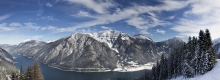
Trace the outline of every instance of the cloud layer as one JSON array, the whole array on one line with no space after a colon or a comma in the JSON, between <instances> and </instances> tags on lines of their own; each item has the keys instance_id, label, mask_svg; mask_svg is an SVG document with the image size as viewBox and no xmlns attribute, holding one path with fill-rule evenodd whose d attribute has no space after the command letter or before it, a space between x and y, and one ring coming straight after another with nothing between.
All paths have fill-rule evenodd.
<instances>
[{"instance_id":1,"label":"cloud layer","mask_svg":"<svg viewBox=\"0 0 220 80\"><path fill-rule=\"evenodd\" d=\"M198 36L198 33L200 29L202 30L209 29L211 32L212 38L215 39L220 37L219 33L220 17L220 1L218 0L211 0L213 1L207 0L192 0L194 1L190 1L190 5L191 9L187 11L185 11L184 16L186 16L179 19L181 20L177 21L179 23L170 29L177 31L178 33L179 31L179 36Z\"/></svg>"}]
</instances>

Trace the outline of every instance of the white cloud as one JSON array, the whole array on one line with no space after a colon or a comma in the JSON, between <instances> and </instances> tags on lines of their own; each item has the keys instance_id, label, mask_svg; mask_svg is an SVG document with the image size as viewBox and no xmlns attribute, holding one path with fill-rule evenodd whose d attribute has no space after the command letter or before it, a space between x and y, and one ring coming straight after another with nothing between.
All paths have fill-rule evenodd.
<instances>
[{"instance_id":1,"label":"white cloud","mask_svg":"<svg viewBox=\"0 0 220 80\"><path fill-rule=\"evenodd\" d=\"M88 8L93 10L97 12L98 13L103 14L104 13L108 13L107 9L115 6L115 4L108 0L103 1L99 0L100 1L95 0L97 1L93 0L66 0L72 3L76 3L81 4L87 7Z\"/></svg>"},{"instance_id":2,"label":"white cloud","mask_svg":"<svg viewBox=\"0 0 220 80\"><path fill-rule=\"evenodd\" d=\"M43 20L55 21L59 21L60 20L56 19L52 16L43 16L39 18Z\"/></svg>"},{"instance_id":3,"label":"white cloud","mask_svg":"<svg viewBox=\"0 0 220 80\"><path fill-rule=\"evenodd\" d=\"M44 26L39 26L35 23L29 22L21 24L22 23L15 22L13 23L9 23L11 24L4 23L0 24L0 31L8 31L23 30L51 30L51 31L55 30L56 31L60 29L58 28L53 26L49 26L43 27Z\"/></svg>"},{"instance_id":4,"label":"white cloud","mask_svg":"<svg viewBox=\"0 0 220 80\"><path fill-rule=\"evenodd\" d=\"M174 19L175 17L176 16L172 16L168 17L168 19Z\"/></svg>"},{"instance_id":5,"label":"white cloud","mask_svg":"<svg viewBox=\"0 0 220 80\"><path fill-rule=\"evenodd\" d=\"M29 23L24 23L25 26L24 27L28 29L33 29L37 30L41 27L39 26L35 23L27 22Z\"/></svg>"},{"instance_id":6,"label":"white cloud","mask_svg":"<svg viewBox=\"0 0 220 80\"><path fill-rule=\"evenodd\" d=\"M54 26L48 25L47 27L43 27L40 29L45 30L49 30L54 31L58 29L58 28Z\"/></svg>"},{"instance_id":7,"label":"white cloud","mask_svg":"<svg viewBox=\"0 0 220 80\"><path fill-rule=\"evenodd\" d=\"M179 32L179 36L198 36L199 30L202 29L202 30L209 29L211 33L212 38L215 39L220 37L219 33L220 17L220 1L218 0L211 0L213 1L207 0L194 0L190 2L191 9L185 12L185 17L181 18L178 22L179 23L170 29L172 29L178 32ZM197 18L192 18L192 17L196 17Z\"/></svg>"},{"instance_id":8,"label":"white cloud","mask_svg":"<svg viewBox=\"0 0 220 80\"><path fill-rule=\"evenodd\" d=\"M15 23L10 23L9 26L12 27L21 27L23 25L17 22L13 22Z\"/></svg>"},{"instance_id":9,"label":"white cloud","mask_svg":"<svg viewBox=\"0 0 220 80\"><path fill-rule=\"evenodd\" d=\"M49 2L45 5L48 7L52 7L53 5Z\"/></svg>"},{"instance_id":10,"label":"white cloud","mask_svg":"<svg viewBox=\"0 0 220 80\"><path fill-rule=\"evenodd\" d=\"M32 37L32 40L39 40L45 36L43 35L36 35Z\"/></svg>"},{"instance_id":11,"label":"white cloud","mask_svg":"<svg viewBox=\"0 0 220 80\"><path fill-rule=\"evenodd\" d=\"M5 14L7 15L0 16L0 21L4 20L10 17L12 15L10 14Z\"/></svg>"},{"instance_id":12,"label":"white cloud","mask_svg":"<svg viewBox=\"0 0 220 80\"><path fill-rule=\"evenodd\" d=\"M112 29L110 27L102 26L100 27L103 29Z\"/></svg>"},{"instance_id":13,"label":"white cloud","mask_svg":"<svg viewBox=\"0 0 220 80\"><path fill-rule=\"evenodd\" d=\"M157 29L156 32L157 33L165 34L166 32L166 31L161 29Z\"/></svg>"},{"instance_id":14,"label":"white cloud","mask_svg":"<svg viewBox=\"0 0 220 80\"><path fill-rule=\"evenodd\" d=\"M112 14L108 13L96 15L91 15L90 13L89 16L91 16L96 20L80 23L77 25L70 27L62 28L57 31L59 32L74 31L79 28L86 28L99 25L114 23L115 22L125 20L128 24L133 26L137 28L141 32L139 33L149 34L148 29L154 27L161 25L167 25L171 23L167 22L166 22L160 19L162 18L156 14L158 14L163 11L174 11L185 7L190 3L187 1L174 1L166 0L160 2L164 3L156 6L143 6L137 5L130 7L129 7L122 9L116 9L114 13ZM89 0L89 1L85 3L81 3L85 1L84 0L80 1L76 0L68 0L68 1L85 4L93 4L94 2L93 0ZM84 13L80 12L78 14L80 13L80 15L84 14L84 15L88 16L88 14L89 13L83 12ZM149 14L149 16L145 16L145 18L140 15L145 14ZM139 21L134 21L137 20Z\"/></svg>"},{"instance_id":15,"label":"white cloud","mask_svg":"<svg viewBox=\"0 0 220 80\"><path fill-rule=\"evenodd\" d=\"M81 11L81 10L76 14L78 15L74 15L72 16L81 17L89 17L93 18L93 16L89 13L85 11Z\"/></svg>"},{"instance_id":16,"label":"white cloud","mask_svg":"<svg viewBox=\"0 0 220 80\"><path fill-rule=\"evenodd\" d=\"M0 31L11 31L15 29L16 28L8 27L8 24L7 23L3 23L1 24L0 25Z\"/></svg>"}]
</instances>

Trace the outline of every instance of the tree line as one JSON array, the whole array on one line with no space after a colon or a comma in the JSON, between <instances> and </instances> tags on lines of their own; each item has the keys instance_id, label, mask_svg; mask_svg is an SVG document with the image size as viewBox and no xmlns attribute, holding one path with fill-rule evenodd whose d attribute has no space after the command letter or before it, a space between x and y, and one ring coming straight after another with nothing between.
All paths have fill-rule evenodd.
<instances>
[{"instance_id":1,"label":"tree line","mask_svg":"<svg viewBox=\"0 0 220 80\"><path fill-rule=\"evenodd\" d=\"M180 46L180 47L173 50L168 57L166 57L163 55L161 56L161 60L157 62L156 67L155 65L152 69L152 79L155 80L161 80L170 79L174 77L175 78L182 75L183 76L186 78L192 78L197 75L202 75L211 70L214 66L216 62L214 50L212 47L212 42L209 30L207 28L204 33L203 29L202 31L201 29L199 33L198 39L195 37L189 37L188 42L185 44Z\"/></svg>"},{"instance_id":2,"label":"tree line","mask_svg":"<svg viewBox=\"0 0 220 80\"><path fill-rule=\"evenodd\" d=\"M179 47L172 50L170 54L166 57L167 56L162 55L160 61L158 61L155 63L157 64L152 67L152 72L149 74L145 74L137 79L140 80L168 80L172 78L175 78L179 76L183 76L185 78L192 78L198 75L202 75L211 70L214 66L216 62L216 58L215 55L216 55L212 46L212 42L209 30L208 29L204 30L206 31L200 30L199 35L198 37L193 36L188 38L188 42L182 45L179 45ZM150 77L147 75L151 75Z\"/></svg>"},{"instance_id":3,"label":"tree line","mask_svg":"<svg viewBox=\"0 0 220 80\"><path fill-rule=\"evenodd\" d=\"M25 72L24 71L22 65L21 66L19 72L13 72L11 75L11 80L44 80L44 79L39 66L37 62L35 61L32 66L28 66Z\"/></svg>"}]
</instances>

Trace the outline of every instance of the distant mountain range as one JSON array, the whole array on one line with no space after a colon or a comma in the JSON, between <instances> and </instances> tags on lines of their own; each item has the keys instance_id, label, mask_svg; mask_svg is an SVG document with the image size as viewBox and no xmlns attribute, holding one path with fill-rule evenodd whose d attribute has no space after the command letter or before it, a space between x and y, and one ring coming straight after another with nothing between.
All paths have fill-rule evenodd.
<instances>
[{"instance_id":1,"label":"distant mountain range","mask_svg":"<svg viewBox=\"0 0 220 80\"><path fill-rule=\"evenodd\" d=\"M17 45L4 44L0 44L0 47L7 51L8 52L14 49Z\"/></svg>"},{"instance_id":2,"label":"distant mountain range","mask_svg":"<svg viewBox=\"0 0 220 80\"><path fill-rule=\"evenodd\" d=\"M97 71L116 70L116 69L123 70L127 70L126 67L135 67L143 65L152 62L154 62L159 59L162 54L168 54L172 48L173 48L181 45L185 43L180 39L175 37L171 39L159 42L155 42L150 38L144 35L140 34L135 35L131 36L122 32L114 30L107 30L96 33L89 33L85 34L81 33L75 33L71 35L49 43L33 40L21 43L11 50L10 49L10 53L14 53L21 54L25 56L34 58L52 67L64 70L79 71Z\"/></svg>"},{"instance_id":3,"label":"distant mountain range","mask_svg":"<svg viewBox=\"0 0 220 80\"><path fill-rule=\"evenodd\" d=\"M213 47L216 54L220 54L220 38L213 40Z\"/></svg>"}]
</instances>

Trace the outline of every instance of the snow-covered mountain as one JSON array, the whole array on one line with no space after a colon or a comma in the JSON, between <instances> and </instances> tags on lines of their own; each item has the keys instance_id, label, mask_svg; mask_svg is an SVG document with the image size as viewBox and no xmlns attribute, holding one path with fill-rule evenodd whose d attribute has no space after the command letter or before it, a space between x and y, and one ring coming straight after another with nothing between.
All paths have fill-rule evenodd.
<instances>
[{"instance_id":1,"label":"snow-covered mountain","mask_svg":"<svg viewBox=\"0 0 220 80\"><path fill-rule=\"evenodd\" d=\"M156 42L157 47L162 51L164 51L164 53L170 53L171 50L175 48L179 47L185 43L185 42L180 39L176 37L173 38L159 42Z\"/></svg>"},{"instance_id":2,"label":"snow-covered mountain","mask_svg":"<svg viewBox=\"0 0 220 80\"><path fill-rule=\"evenodd\" d=\"M0 44L0 47L7 51L8 52L15 48L17 45L4 44Z\"/></svg>"},{"instance_id":3,"label":"snow-covered mountain","mask_svg":"<svg viewBox=\"0 0 220 80\"><path fill-rule=\"evenodd\" d=\"M139 39L148 40L153 42L154 41L150 38L142 34L137 34L133 36L134 38Z\"/></svg>"},{"instance_id":4,"label":"snow-covered mountain","mask_svg":"<svg viewBox=\"0 0 220 80\"><path fill-rule=\"evenodd\" d=\"M21 54L25 56L29 56L30 57L34 55L34 53L36 53L40 48L46 44L46 42L34 40L28 40L30 41L26 41L21 43L15 47L15 48L10 51L10 53L14 54L12 53Z\"/></svg>"},{"instance_id":5,"label":"snow-covered mountain","mask_svg":"<svg viewBox=\"0 0 220 80\"><path fill-rule=\"evenodd\" d=\"M213 45L214 50L216 54L220 54L220 43L215 43L217 44Z\"/></svg>"},{"instance_id":6,"label":"snow-covered mountain","mask_svg":"<svg viewBox=\"0 0 220 80\"><path fill-rule=\"evenodd\" d=\"M220 54L220 38L216 39L212 41L213 43L213 47L216 54Z\"/></svg>"},{"instance_id":7,"label":"snow-covered mountain","mask_svg":"<svg viewBox=\"0 0 220 80\"><path fill-rule=\"evenodd\" d=\"M105 30L107 31L102 31L98 33L87 34L75 33L70 36L62 38L56 41L48 43L45 45L41 46L41 48L36 52L28 52L29 49L25 49L26 53L31 53L35 55L29 55L25 54L26 56L35 58L36 59L53 67L59 68L65 70L71 70L82 71L85 69L89 70L89 68L93 70L97 68L102 69L110 69L112 70L118 68L116 69L127 67L135 64L138 65L143 65L152 62L156 61L160 56L162 51L158 50L155 43L149 38L142 35L138 35L143 37L140 37L136 36L135 38L121 32L113 30ZM26 46L31 44L23 43L22 43L17 46L18 51L22 51L24 45Z\"/></svg>"},{"instance_id":8,"label":"snow-covered mountain","mask_svg":"<svg viewBox=\"0 0 220 80\"><path fill-rule=\"evenodd\" d=\"M0 55L1 59L6 60L8 62L13 63L13 57L5 50L1 48L0 49Z\"/></svg>"},{"instance_id":9,"label":"snow-covered mountain","mask_svg":"<svg viewBox=\"0 0 220 80\"><path fill-rule=\"evenodd\" d=\"M215 45L219 43L220 43L220 38L216 38L218 39L214 39L212 42L214 46Z\"/></svg>"},{"instance_id":10,"label":"snow-covered mountain","mask_svg":"<svg viewBox=\"0 0 220 80\"><path fill-rule=\"evenodd\" d=\"M0 80L7 80L7 77L5 76L7 76L13 72L17 70L16 69L13 64L13 57L5 50L1 48L0 49Z\"/></svg>"},{"instance_id":11,"label":"snow-covered mountain","mask_svg":"<svg viewBox=\"0 0 220 80\"><path fill-rule=\"evenodd\" d=\"M105 43L100 42L93 38L88 34L84 34L76 33L70 36L60 39L54 42L49 43L42 47L34 56L34 58L40 61L49 65L49 66L59 68L65 70L84 71L96 71L100 69L112 69L116 68L117 60L116 52L110 49L108 45Z\"/></svg>"},{"instance_id":12,"label":"snow-covered mountain","mask_svg":"<svg viewBox=\"0 0 220 80\"><path fill-rule=\"evenodd\" d=\"M120 34L125 34L119 31L113 30L103 30L105 31L101 31L97 33L94 33L90 34L91 36L92 37L98 41L108 44L109 47L112 48L113 44Z\"/></svg>"},{"instance_id":13,"label":"snow-covered mountain","mask_svg":"<svg viewBox=\"0 0 220 80\"><path fill-rule=\"evenodd\" d=\"M145 66L150 63L154 62L159 59L161 55L169 51L166 50L172 48L176 45L182 44L182 40L181 40L177 38L170 39L159 43L155 43L152 39L144 35L139 34L137 35L131 36L122 32L114 30L104 30L106 31L101 31L97 33L75 33L69 36L61 38L59 40L48 43L33 40L31 41L23 42L16 47L15 49L10 51L12 53L18 53L23 55L26 56L34 58L42 62L47 64L52 67L58 68L64 70L87 71L103 71L107 70L122 71L128 71L129 68L136 68ZM161 48L161 46L164 46L168 49ZM181 42L176 44L175 42Z\"/></svg>"}]
</instances>

